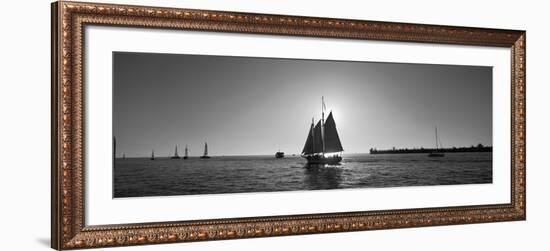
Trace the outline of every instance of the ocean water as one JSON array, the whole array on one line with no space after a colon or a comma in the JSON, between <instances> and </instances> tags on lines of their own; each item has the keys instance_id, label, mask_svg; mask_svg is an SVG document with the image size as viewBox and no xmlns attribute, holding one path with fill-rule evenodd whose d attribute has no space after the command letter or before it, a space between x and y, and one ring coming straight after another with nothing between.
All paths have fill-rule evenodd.
<instances>
[{"instance_id":1,"label":"ocean water","mask_svg":"<svg viewBox=\"0 0 550 251\"><path fill-rule=\"evenodd\" d=\"M336 166L321 166L307 167L304 159L298 156L289 156L279 160L271 156L247 156L213 157L209 159L190 158L186 160L174 160L163 158L152 160L148 158L138 158L116 159L114 170L114 198L129 197L182 195L233 193L307 190L382 187L417 186L492 183L492 153L448 153L442 158L428 158L426 154L345 154L342 163Z\"/></svg>"}]
</instances>

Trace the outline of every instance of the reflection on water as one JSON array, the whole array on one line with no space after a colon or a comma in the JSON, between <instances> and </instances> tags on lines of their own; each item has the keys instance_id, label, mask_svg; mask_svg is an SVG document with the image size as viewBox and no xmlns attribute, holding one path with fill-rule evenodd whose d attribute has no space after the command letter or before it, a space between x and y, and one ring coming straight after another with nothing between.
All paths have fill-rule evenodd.
<instances>
[{"instance_id":1,"label":"reflection on water","mask_svg":"<svg viewBox=\"0 0 550 251\"><path fill-rule=\"evenodd\" d=\"M386 155L352 154L345 155L341 165L329 166L307 165L305 160L297 156L277 159L272 156L216 157L209 159L190 158L186 160L136 158L116 159L114 171L114 197L130 197L153 196L232 193L285 191L377 187L415 186L492 183L492 153L449 153L443 158L429 158L424 154L390 154Z\"/></svg>"},{"instance_id":2,"label":"reflection on water","mask_svg":"<svg viewBox=\"0 0 550 251\"><path fill-rule=\"evenodd\" d=\"M308 190L319 189L334 189L339 188L340 183L342 179L341 175L343 170L341 165L337 165L315 164L305 164L304 167L304 183Z\"/></svg>"}]
</instances>

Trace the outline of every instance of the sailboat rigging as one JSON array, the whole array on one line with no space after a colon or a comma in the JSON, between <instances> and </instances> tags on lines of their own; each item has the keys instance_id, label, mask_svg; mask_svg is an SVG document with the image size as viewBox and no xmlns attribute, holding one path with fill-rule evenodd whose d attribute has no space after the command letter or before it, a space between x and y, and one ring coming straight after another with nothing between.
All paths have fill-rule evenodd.
<instances>
[{"instance_id":1,"label":"sailboat rigging","mask_svg":"<svg viewBox=\"0 0 550 251\"><path fill-rule=\"evenodd\" d=\"M189 151L188 150L188 146L186 145L183 159L188 159L188 155Z\"/></svg>"},{"instance_id":2,"label":"sailboat rigging","mask_svg":"<svg viewBox=\"0 0 550 251\"><path fill-rule=\"evenodd\" d=\"M174 159L178 159L182 158L178 155L177 146L176 144L175 147L175 152L173 156L169 158Z\"/></svg>"},{"instance_id":3,"label":"sailboat rigging","mask_svg":"<svg viewBox=\"0 0 550 251\"><path fill-rule=\"evenodd\" d=\"M326 107L324 101L324 97L322 97L322 118L315 125L313 118L306 142L302 151L302 157L306 159L308 164L339 164L342 160L341 153L344 151L336 128L336 124L331 110L326 120L324 118Z\"/></svg>"},{"instance_id":4,"label":"sailboat rigging","mask_svg":"<svg viewBox=\"0 0 550 251\"><path fill-rule=\"evenodd\" d=\"M208 156L208 146L206 142L205 143L204 150L204 154L199 158L204 159L210 158L210 156Z\"/></svg>"},{"instance_id":5,"label":"sailboat rigging","mask_svg":"<svg viewBox=\"0 0 550 251\"><path fill-rule=\"evenodd\" d=\"M435 147L436 145L435 151L430 153L428 156L429 157L443 157L445 156L443 152L439 152L440 145L440 140L438 136L437 125L435 128Z\"/></svg>"}]
</instances>

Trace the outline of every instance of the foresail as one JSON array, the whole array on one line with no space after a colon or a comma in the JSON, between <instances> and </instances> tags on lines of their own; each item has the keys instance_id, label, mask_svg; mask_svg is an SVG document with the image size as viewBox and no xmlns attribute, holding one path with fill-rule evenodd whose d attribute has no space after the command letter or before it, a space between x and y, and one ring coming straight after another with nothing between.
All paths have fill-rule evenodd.
<instances>
[{"instance_id":1,"label":"foresail","mask_svg":"<svg viewBox=\"0 0 550 251\"><path fill-rule=\"evenodd\" d=\"M343 151L343 148L341 143L339 137L336 127L336 125L331 112L327 118L325 122L324 128L325 138L325 152L339 152Z\"/></svg>"},{"instance_id":2,"label":"foresail","mask_svg":"<svg viewBox=\"0 0 550 251\"><path fill-rule=\"evenodd\" d=\"M302 151L302 154L309 154L313 153L313 136L312 138L313 131L313 124L312 124L309 131L307 139Z\"/></svg>"}]
</instances>

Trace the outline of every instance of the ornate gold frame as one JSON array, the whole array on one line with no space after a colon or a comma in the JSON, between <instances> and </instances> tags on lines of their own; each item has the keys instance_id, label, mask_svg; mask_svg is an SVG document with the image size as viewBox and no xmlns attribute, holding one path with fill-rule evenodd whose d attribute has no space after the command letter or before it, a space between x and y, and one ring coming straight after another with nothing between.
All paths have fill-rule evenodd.
<instances>
[{"instance_id":1,"label":"ornate gold frame","mask_svg":"<svg viewBox=\"0 0 550 251\"><path fill-rule=\"evenodd\" d=\"M526 134L525 85L526 33L522 31L443 26L305 17L164 8L69 2L57 2L52 4L52 187L52 248L65 249L164 243L321 233L460 224L521 220L526 219L525 148ZM261 217L117 225L85 226L84 181L84 126L83 65L83 30L86 25L103 25L225 32L252 33L315 37L454 44L505 47L511 49L512 112L511 149L511 204L506 204L399 210L329 213L325 214Z\"/></svg>"}]
</instances>

